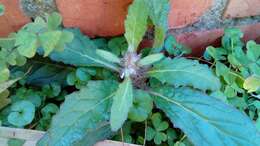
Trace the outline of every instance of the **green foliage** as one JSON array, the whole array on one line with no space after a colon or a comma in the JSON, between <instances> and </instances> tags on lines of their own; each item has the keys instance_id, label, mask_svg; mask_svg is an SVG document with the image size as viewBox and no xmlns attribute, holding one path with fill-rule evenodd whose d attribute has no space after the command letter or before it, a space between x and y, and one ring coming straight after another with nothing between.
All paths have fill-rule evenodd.
<instances>
[{"instance_id":1,"label":"green foliage","mask_svg":"<svg viewBox=\"0 0 260 146\"><path fill-rule=\"evenodd\" d=\"M132 121L141 122L147 119L148 116L152 110L153 106L153 101L149 94L147 92L140 90L134 90L134 96L133 105L130 110L128 116L128 118Z\"/></svg>"},{"instance_id":2,"label":"green foliage","mask_svg":"<svg viewBox=\"0 0 260 146\"><path fill-rule=\"evenodd\" d=\"M156 113L152 115L151 119L153 127L152 129L152 127L148 127L147 130L147 140L149 141L154 140L155 144L159 145L160 144L164 141L168 140L167 139L167 135L162 131L165 131L169 126L168 122L164 121L162 121L162 117L161 117L160 113Z\"/></svg>"},{"instance_id":3,"label":"green foliage","mask_svg":"<svg viewBox=\"0 0 260 146\"><path fill-rule=\"evenodd\" d=\"M240 40L243 35L238 29L226 29L221 48L208 47L204 57L208 60L198 59L209 64L202 64L198 61L180 57L189 53L189 49L178 43L174 37L170 36L164 41L167 28L167 18L169 6L168 0L134 0L129 8L129 12L125 22L125 37L118 37L110 39L103 38L91 39L84 35L77 29L65 29L60 26L62 20L59 14L54 13L44 18L36 18L34 22L27 24L16 34L12 34L7 38L0 39L0 120L2 125L13 127L27 127L31 129L47 130L46 135L38 142L39 146L92 146L98 141L103 140L115 135L115 139L146 145L192 146L190 145L202 146L239 145L254 146L260 143L259 125L259 113L260 109L259 96L259 45L250 40L246 45ZM138 47L147 30L147 21L152 22L154 26L155 42L153 48L139 51ZM18 81L16 80L29 70L25 77ZM256 127L252 121L256 121ZM247 116L239 111L245 112ZM236 106L239 110L232 107Z\"/></svg>"},{"instance_id":4,"label":"green foliage","mask_svg":"<svg viewBox=\"0 0 260 146\"><path fill-rule=\"evenodd\" d=\"M165 42L164 47L168 54L169 53L171 55L177 56L181 56L186 54L190 54L191 53L191 49L188 48L181 44L177 42L176 38L173 37L175 36L170 35L166 38Z\"/></svg>"},{"instance_id":5,"label":"green foliage","mask_svg":"<svg viewBox=\"0 0 260 146\"><path fill-rule=\"evenodd\" d=\"M153 64L156 62L161 61L159 60L163 59L164 55L160 53L156 54L153 54L146 57L145 57L138 62L139 66L145 66Z\"/></svg>"},{"instance_id":6,"label":"green foliage","mask_svg":"<svg viewBox=\"0 0 260 146\"><path fill-rule=\"evenodd\" d=\"M15 44L18 48L17 49L21 55L26 57L31 58L35 55L38 47L42 46L44 51L44 55L45 57L49 55L53 50L62 50L65 44L71 42L73 38L73 34L66 31L64 31L58 30L58 28L61 23L61 16L57 13L53 13L49 16L47 16L47 21L46 21L42 18L38 17L35 21L26 25L17 33L16 38Z\"/></svg>"},{"instance_id":7,"label":"green foliage","mask_svg":"<svg viewBox=\"0 0 260 146\"><path fill-rule=\"evenodd\" d=\"M15 103L14 103L11 108L11 112L12 111L8 116L8 121L13 125L18 127L22 127L29 124L33 120L35 112L35 106L29 101L20 101Z\"/></svg>"},{"instance_id":8,"label":"green foliage","mask_svg":"<svg viewBox=\"0 0 260 146\"><path fill-rule=\"evenodd\" d=\"M152 69L148 72L149 76L154 77L163 82L163 83L167 83L173 85L177 87L182 86L192 86L199 89L203 90L207 90L208 89L214 91L219 89L220 85L219 81L214 75L208 67L207 65L203 65L196 61L190 60L183 58L177 58L173 59L167 58L160 62L156 63Z\"/></svg>"},{"instance_id":9,"label":"green foliage","mask_svg":"<svg viewBox=\"0 0 260 146\"><path fill-rule=\"evenodd\" d=\"M0 4L0 15L1 17L4 13L5 9L4 5Z\"/></svg>"},{"instance_id":10,"label":"green foliage","mask_svg":"<svg viewBox=\"0 0 260 146\"><path fill-rule=\"evenodd\" d=\"M246 116L235 109L221 102L198 91L186 88L174 89L170 87L162 88L157 92L152 93L155 97L155 102L158 107L164 111L171 120L178 128L182 129L191 141L196 145L200 146L204 146L235 145L243 145L254 146L258 144L260 139L260 135L256 129L255 126Z\"/></svg>"},{"instance_id":11,"label":"green foliage","mask_svg":"<svg viewBox=\"0 0 260 146\"><path fill-rule=\"evenodd\" d=\"M23 146L25 142L25 140L15 139L9 139L8 142L8 146Z\"/></svg>"},{"instance_id":12,"label":"green foliage","mask_svg":"<svg viewBox=\"0 0 260 146\"><path fill-rule=\"evenodd\" d=\"M50 58L54 61L61 62L72 65L79 66L91 66L106 67L117 71L118 69L117 65L114 64L110 62L108 62L101 57L96 54L97 47L94 42L90 40L87 36L85 36L77 29L68 29L67 31L73 32L74 36L74 37L73 41L65 46L64 51L60 52L54 52L50 54Z\"/></svg>"},{"instance_id":13,"label":"green foliage","mask_svg":"<svg viewBox=\"0 0 260 146\"><path fill-rule=\"evenodd\" d=\"M113 103L111 109L111 114L110 119L111 129L114 131L116 131L121 128L127 118L128 114L129 111L132 106L133 102L133 90L132 83L131 79L127 77L119 86L119 89L118 87L117 91L113 97Z\"/></svg>"},{"instance_id":14,"label":"green foliage","mask_svg":"<svg viewBox=\"0 0 260 146\"><path fill-rule=\"evenodd\" d=\"M144 35L146 31L147 25L148 11L148 7L146 6L146 2L143 0L135 0L131 6L129 6L128 14L126 19L125 22L125 37L128 43L128 51L132 52L136 51L136 50Z\"/></svg>"},{"instance_id":15,"label":"green foliage","mask_svg":"<svg viewBox=\"0 0 260 146\"><path fill-rule=\"evenodd\" d=\"M146 0L146 2L148 6L149 12L149 16L153 23L155 27L155 31L154 48L158 48L162 47L166 34L166 33L168 29L168 12L170 8L168 0L159 0L161 1L155 0Z\"/></svg>"},{"instance_id":16,"label":"green foliage","mask_svg":"<svg viewBox=\"0 0 260 146\"><path fill-rule=\"evenodd\" d=\"M248 77L245 81L243 85L243 87L247 90L249 91L247 92L255 92L259 90L260 90L260 76L253 75L253 76Z\"/></svg>"},{"instance_id":17,"label":"green foliage","mask_svg":"<svg viewBox=\"0 0 260 146\"><path fill-rule=\"evenodd\" d=\"M75 92L67 96L65 101L61 107L59 113L54 116L51 126L48 133L48 145L55 146L63 145L66 146L72 145L73 143L83 139L85 136L89 137L94 136L94 138L97 133L91 131L99 127L99 125L103 123L108 120L109 110L109 106L110 106L109 102L114 95L117 85L117 83L113 81L90 81L86 87L82 88L79 92ZM97 139L98 140L105 138L101 134Z\"/></svg>"}]
</instances>

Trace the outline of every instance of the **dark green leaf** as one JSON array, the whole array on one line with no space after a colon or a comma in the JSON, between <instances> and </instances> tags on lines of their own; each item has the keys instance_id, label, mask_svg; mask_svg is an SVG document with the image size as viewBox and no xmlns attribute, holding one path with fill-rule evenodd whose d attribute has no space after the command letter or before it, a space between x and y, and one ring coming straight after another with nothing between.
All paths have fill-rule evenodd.
<instances>
[{"instance_id":1,"label":"dark green leaf","mask_svg":"<svg viewBox=\"0 0 260 146\"><path fill-rule=\"evenodd\" d=\"M95 45L89 38L85 36L77 29L68 29L68 31L73 33L74 34L74 38L72 42L66 45L63 52L54 52L50 54L50 58L55 61L64 62L62 63L78 66L91 66L106 67L113 70L118 70L117 66L112 63L108 62L100 57L96 54L97 47Z\"/></svg>"},{"instance_id":2,"label":"dark green leaf","mask_svg":"<svg viewBox=\"0 0 260 146\"><path fill-rule=\"evenodd\" d=\"M23 100L25 101L19 101L13 104L11 108L11 112L8 116L8 122L18 127L22 127L31 123L34 117L35 111L35 107L31 102L27 101Z\"/></svg>"},{"instance_id":3,"label":"dark green leaf","mask_svg":"<svg viewBox=\"0 0 260 146\"><path fill-rule=\"evenodd\" d=\"M154 65L154 66L148 73L151 77L155 77L156 78L162 82L165 83L165 82L176 86L176 87L181 86L192 86L199 89L205 90L209 89L215 91L213 90L218 90L220 87L220 83L218 79L214 76L213 72L209 69L207 65L199 64L199 62L198 61L190 60L183 58L177 58L173 59L167 58L163 60Z\"/></svg>"},{"instance_id":4,"label":"dark green leaf","mask_svg":"<svg viewBox=\"0 0 260 146\"><path fill-rule=\"evenodd\" d=\"M161 1L155 0L146 0L146 2L149 7L149 17L150 17L152 21L155 26L155 31L154 48L162 47L166 34L166 33L168 29L168 13L170 8L168 0L159 0Z\"/></svg>"},{"instance_id":5,"label":"dark green leaf","mask_svg":"<svg viewBox=\"0 0 260 146\"><path fill-rule=\"evenodd\" d=\"M190 140L197 146L235 146L239 145L244 146L257 146L260 142L260 135L252 121L245 115L241 113L234 108L229 106L214 98L208 96L203 93L187 88L173 89L171 87L167 88L163 88L159 89L158 93L154 92L155 100L156 105L165 112L175 126L183 130Z\"/></svg>"},{"instance_id":6,"label":"dark green leaf","mask_svg":"<svg viewBox=\"0 0 260 146\"><path fill-rule=\"evenodd\" d=\"M117 83L112 81L93 81L88 83L86 87L81 89L79 92L75 92L67 96L65 101L62 105L58 114L54 116L52 121L51 126L47 134L47 145L52 146L70 146L77 142L82 141L83 137L84 138L92 139L93 133L95 137L95 129L99 130L98 129L101 123L103 123L109 119L110 99L113 96L117 86ZM98 140L105 138L102 134L101 137L95 139ZM40 142L44 144L44 140Z\"/></svg>"},{"instance_id":7,"label":"dark green leaf","mask_svg":"<svg viewBox=\"0 0 260 146\"><path fill-rule=\"evenodd\" d=\"M129 112L128 117L130 120L140 122L144 121L148 116L151 111L152 111L153 105L153 101L149 94L147 92L140 90L134 90L134 98L133 105Z\"/></svg>"}]
</instances>

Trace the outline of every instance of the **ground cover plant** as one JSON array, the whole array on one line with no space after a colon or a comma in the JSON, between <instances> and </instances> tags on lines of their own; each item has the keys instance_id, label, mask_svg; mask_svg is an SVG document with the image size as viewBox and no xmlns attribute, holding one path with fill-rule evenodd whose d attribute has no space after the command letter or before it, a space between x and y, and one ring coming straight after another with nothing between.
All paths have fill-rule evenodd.
<instances>
[{"instance_id":1,"label":"ground cover plant","mask_svg":"<svg viewBox=\"0 0 260 146\"><path fill-rule=\"evenodd\" d=\"M167 18L169 6L168 0L135 0L129 8L127 17L125 21L125 32L124 37L118 37L110 39L91 39L81 33L78 29L72 28L68 29L60 27L62 19L58 13L47 15L43 18L37 17L33 22L28 24L16 33L0 40L0 100L0 119L3 126L15 127L42 130L47 130L46 135L38 142L38 146L90 146L101 140L112 138L116 140L144 145L160 145L181 146L185 145L206 146L256 146L260 144L259 123L259 80L260 50L258 45L252 41L247 43L246 48L241 40L242 34L238 29L227 29L222 40L222 47L217 49L208 46L203 58L189 57L182 56L191 52L183 45L178 44L173 36L166 37L167 27ZM138 46L143 39L148 28L154 30L154 41L153 48L138 50ZM9 143L23 143L20 141L14 140Z\"/></svg>"}]
</instances>

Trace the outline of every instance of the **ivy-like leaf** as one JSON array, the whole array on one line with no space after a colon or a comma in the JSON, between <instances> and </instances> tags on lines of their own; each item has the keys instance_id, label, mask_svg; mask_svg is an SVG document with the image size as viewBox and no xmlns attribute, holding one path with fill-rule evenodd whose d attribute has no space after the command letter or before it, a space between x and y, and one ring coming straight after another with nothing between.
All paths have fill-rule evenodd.
<instances>
[{"instance_id":1,"label":"ivy-like leaf","mask_svg":"<svg viewBox=\"0 0 260 146\"><path fill-rule=\"evenodd\" d=\"M152 21L155 26L155 33L154 46L155 48L162 47L166 34L166 33L168 29L168 13L170 8L168 0L159 0L161 1L155 0L146 0L146 2L149 7L149 17L150 17Z\"/></svg>"},{"instance_id":2,"label":"ivy-like leaf","mask_svg":"<svg viewBox=\"0 0 260 146\"><path fill-rule=\"evenodd\" d=\"M246 146L254 146L259 145L260 141L260 135L252 121L245 115L234 108L229 106L222 102L217 99L208 96L203 93L188 88L184 88L174 89L170 87L161 88L158 92L151 93L155 96L155 102L156 106L165 112L175 126L181 129L196 146L239 146L237 145Z\"/></svg>"},{"instance_id":3,"label":"ivy-like leaf","mask_svg":"<svg viewBox=\"0 0 260 146\"><path fill-rule=\"evenodd\" d=\"M243 87L247 90L249 91L247 92L255 92L259 90L260 90L260 76L254 75L249 77L248 77L245 81L243 85Z\"/></svg>"},{"instance_id":4,"label":"ivy-like leaf","mask_svg":"<svg viewBox=\"0 0 260 146\"><path fill-rule=\"evenodd\" d=\"M78 29L68 29L68 31L73 33L74 34L74 38L72 42L68 44L66 44L64 50L61 52L54 52L50 54L50 58L55 61L64 62L62 63L78 66L91 66L106 67L113 70L118 70L118 67L114 64L105 60L96 54L97 47L96 46L88 37L83 35Z\"/></svg>"},{"instance_id":5,"label":"ivy-like leaf","mask_svg":"<svg viewBox=\"0 0 260 146\"><path fill-rule=\"evenodd\" d=\"M177 58L173 59L167 58L157 63L148 73L151 77L154 77L161 81L161 82L166 83L164 82L177 86L175 87L182 86L192 86L199 89L204 90L210 89L211 90L218 90L220 87L220 83L218 79L214 75L207 65L199 64L199 62L198 61L190 60L183 58Z\"/></svg>"},{"instance_id":6,"label":"ivy-like leaf","mask_svg":"<svg viewBox=\"0 0 260 146\"><path fill-rule=\"evenodd\" d=\"M111 109L111 114L110 119L111 129L114 131L116 131L122 127L124 123L128 116L128 113L133 103L133 91L132 82L130 78L128 76L119 86L119 87L114 97L113 98L113 103Z\"/></svg>"},{"instance_id":7,"label":"ivy-like leaf","mask_svg":"<svg viewBox=\"0 0 260 146\"><path fill-rule=\"evenodd\" d=\"M133 105L129 112L128 117L130 120L134 121L141 122L147 119L147 118L149 114L152 110L153 106L153 101L149 94L147 92L140 90L135 90L134 93L134 98Z\"/></svg>"},{"instance_id":8,"label":"ivy-like leaf","mask_svg":"<svg viewBox=\"0 0 260 146\"><path fill-rule=\"evenodd\" d=\"M28 32L29 31L22 30L17 33L15 45L18 47L17 49L21 55L22 55L29 58L33 57L35 55L37 48L37 38L36 34Z\"/></svg>"},{"instance_id":9,"label":"ivy-like leaf","mask_svg":"<svg viewBox=\"0 0 260 146\"><path fill-rule=\"evenodd\" d=\"M57 29L61 24L62 22L62 18L60 14L56 12L53 13L48 16L47 22L48 28L48 29L53 30Z\"/></svg>"},{"instance_id":10,"label":"ivy-like leaf","mask_svg":"<svg viewBox=\"0 0 260 146\"><path fill-rule=\"evenodd\" d=\"M147 28L148 9L144 0L134 0L134 1L128 10L128 14L126 19L125 22L125 37L128 43L128 51L133 52L137 49L138 46L141 41L142 40Z\"/></svg>"},{"instance_id":11,"label":"ivy-like leaf","mask_svg":"<svg viewBox=\"0 0 260 146\"><path fill-rule=\"evenodd\" d=\"M60 108L60 110L57 115L54 116L49 130L47 133L47 144L45 145L52 146L70 146L77 142L82 140L85 137L91 138L96 133L92 130L99 128L97 127L102 123L103 123L109 119L110 99L114 94L117 87L117 83L113 81L93 81L88 83L86 87L81 89L79 92L75 92L67 96L65 101ZM95 140L99 140L105 138L107 138L102 135ZM44 139L39 143L43 143ZM91 132L92 134L88 133Z\"/></svg>"},{"instance_id":12,"label":"ivy-like leaf","mask_svg":"<svg viewBox=\"0 0 260 146\"><path fill-rule=\"evenodd\" d=\"M8 116L8 122L18 127L22 127L26 125L31 123L34 117L35 111L35 107L31 102L27 101L23 100L25 101L21 101L14 103L11 107L11 112Z\"/></svg>"},{"instance_id":13,"label":"ivy-like leaf","mask_svg":"<svg viewBox=\"0 0 260 146\"><path fill-rule=\"evenodd\" d=\"M55 48L55 47L58 43L60 39L63 39L61 38L62 32L60 31L49 31L51 32L46 32L39 35L39 38L41 43L44 50L44 57L48 56Z\"/></svg>"}]
</instances>

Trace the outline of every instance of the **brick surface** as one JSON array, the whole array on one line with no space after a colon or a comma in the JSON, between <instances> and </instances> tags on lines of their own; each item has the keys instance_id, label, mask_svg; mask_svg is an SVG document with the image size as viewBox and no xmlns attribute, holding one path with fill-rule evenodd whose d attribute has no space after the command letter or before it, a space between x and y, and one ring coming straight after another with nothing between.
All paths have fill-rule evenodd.
<instances>
[{"instance_id":1,"label":"brick surface","mask_svg":"<svg viewBox=\"0 0 260 146\"><path fill-rule=\"evenodd\" d=\"M56 0L57 5L60 12L63 17L64 21L63 22L66 27L79 27L83 32L92 37L97 36L113 36L122 34L124 31L124 20L127 14L127 9L132 0Z\"/></svg>"},{"instance_id":2,"label":"brick surface","mask_svg":"<svg viewBox=\"0 0 260 146\"><path fill-rule=\"evenodd\" d=\"M10 33L16 31L20 28L25 24L31 21L30 20L27 16L26 17L20 8L19 1L20 0L0 0L0 4L1 2L5 7L5 12L3 16L0 16L0 36L2 37L6 36Z\"/></svg>"},{"instance_id":3,"label":"brick surface","mask_svg":"<svg viewBox=\"0 0 260 146\"><path fill-rule=\"evenodd\" d=\"M181 28L193 23L199 20L199 17L212 6L213 0L171 0L171 9L169 15L169 27L172 29L177 28Z\"/></svg>"},{"instance_id":4,"label":"brick surface","mask_svg":"<svg viewBox=\"0 0 260 146\"><path fill-rule=\"evenodd\" d=\"M223 33L223 29L214 29L216 30L203 31L199 32L195 32L187 33L176 36L177 41L184 44L189 47L193 49L193 51L192 55L197 56L201 56L203 53L206 47L210 45L217 46L219 46L221 41L221 38L224 32ZM238 27L244 32L244 36L243 39L245 42L249 40L256 40L259 44L260 28L260 23L258 23L258 24L242 26Z\"/></svg>"},{"instance_id":5,"label":"brick surface","mask_svg":"<svg viewBox=\"0 0 260 146\"><path fill-rule=\"evenodd\" d=\"M252 16L260 15L260 0L229 0L229 2L224 13L224 18L238 18Z\"/></svg>"}]
</instances>

